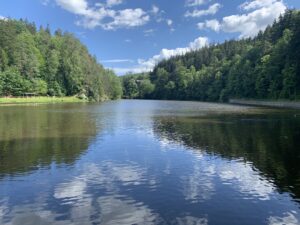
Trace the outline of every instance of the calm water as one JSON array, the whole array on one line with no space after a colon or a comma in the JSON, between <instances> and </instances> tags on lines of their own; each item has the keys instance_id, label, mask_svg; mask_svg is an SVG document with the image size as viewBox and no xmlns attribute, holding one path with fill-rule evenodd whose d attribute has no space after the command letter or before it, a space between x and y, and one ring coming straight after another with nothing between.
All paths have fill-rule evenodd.
<instances>
[{"instance_id":1,"label":"calm water","mask_svg":"<svg viewBox=\"0 0 300 225\"><path fill-rule=\"evenodd\" d=\"M0 112L0 224L26 225L45 224L71 225L98 224L155 224L216 225L265 224L274 225L287 224L292 225L300 223L300 111L280 110L190 102L152 101L128 101L124 100L99 104L80 104L25 106L1 106Z\"/></svg>"}]
</instances>

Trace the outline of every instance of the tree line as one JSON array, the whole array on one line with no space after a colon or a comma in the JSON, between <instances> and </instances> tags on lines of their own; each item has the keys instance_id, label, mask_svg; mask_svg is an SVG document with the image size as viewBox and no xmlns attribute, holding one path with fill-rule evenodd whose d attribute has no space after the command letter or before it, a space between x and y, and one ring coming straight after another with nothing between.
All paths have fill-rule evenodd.
<instances>
[{"instance_id":1,"label":"tree line","mask_svg":"<svg viewBox=\"0 0 300 225\"><path fill-rule=\"evenodd\" d=\"M270 99L286 99L293 100L300 99L300 11L294 10L288 10L263 31L260 32L256 37L238 40L230 40L220 44L214 44L192 52L159 62L150 74L128 75L123 77L122 80L125 97L132 98L145 98L179 100L222 101L227 101L231 98Z\"/></svg>"},{"instance_id":2,"label":"tree line","mask_svg":"<svg viewBox=\"0 0 300 225\"><path fill-rule=\"evenodd\" d=\"M105 99L115 99L121 97L122 93L122 88L120 80L112 71L104 69L103 66L98 63L96 58L90 55L86 47L76 38L71 33L63 32L59 29L52 34L49 27L41 27L37 29L35 24L25 20L2 19L0 22L0 96L21 96L25 93L34 93L38 95L61 96L71 96L78 95L86 97L92 100L99 101Z\"/></svg>"}]
</instances>

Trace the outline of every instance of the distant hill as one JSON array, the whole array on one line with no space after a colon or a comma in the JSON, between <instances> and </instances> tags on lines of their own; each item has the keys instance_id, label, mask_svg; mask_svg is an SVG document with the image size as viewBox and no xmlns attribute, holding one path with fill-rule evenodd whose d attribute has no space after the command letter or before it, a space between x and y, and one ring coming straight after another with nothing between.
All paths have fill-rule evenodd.
<instances>
[{"instance_id":1,"label":"distant hill","mask_svg":"<svg viewBox=\"0 0 300 225\"><path fill-rule=\"evenodd\" d=\"M139 92L140 87L133 76L123 78L123 84L124 92L129 96L144 98L183 100L220 101L227 101L231 98L274 99L289 99L291 100L300 99L300 12L296 10L289 10L264 31L259 33L255 38L225 41L224 43L209 46L196 51L190 52L182 56L177 56L159 63L149 75L144 76L144 78L138 77L139 80L148 80L152 86L152 91L145 96L141 93L131 95L130 92Z\"/></svg>"}]
</instances>

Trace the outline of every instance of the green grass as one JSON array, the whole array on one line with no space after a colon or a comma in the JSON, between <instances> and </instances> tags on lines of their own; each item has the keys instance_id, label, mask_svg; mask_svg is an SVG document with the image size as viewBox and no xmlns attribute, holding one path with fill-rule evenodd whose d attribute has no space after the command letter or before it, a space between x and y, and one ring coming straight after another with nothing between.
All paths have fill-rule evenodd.
<instances>
[{"instance_id":1,"label":"green grass","mask_svg":"<svg viewBox=\"0 0 300 225\"><path fill-rule=\"evenodd\" d=\"M70 97L45 97L41 96L39 97L8 97L10 98L2 97L0 99L0 105L3 104L19 104L38 103L68 103L83 102L87 102L87 100L82 100L74 96Z\"/></svg>"}]
</instances>

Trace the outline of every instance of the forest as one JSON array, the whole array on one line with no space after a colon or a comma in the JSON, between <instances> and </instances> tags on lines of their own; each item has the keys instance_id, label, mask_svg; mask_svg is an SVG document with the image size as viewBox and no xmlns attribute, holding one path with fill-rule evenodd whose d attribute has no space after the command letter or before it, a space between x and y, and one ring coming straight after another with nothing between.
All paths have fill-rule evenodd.
<instances>
[{"instance_id":1,"label":"forest","mask_svg":"<svg viewBox=\"0 0 300 225\"><path fill-rule=\"evenodd\" d=\"M37 29L36 25L25 20L1 19L0 22L0 96L21 96L27 93L33 93L40 96L82 96L91 100L96 101L121 98L122 92L122 88L120 80L113 72L104 68L98 63L96 58L90 55L86 47L72 34L67 32L63 32L59 29L52 33L49 27L41 27Z\"/></svg>"},{"instance_id":2,"label":"forest","mask_svg":"<svg viewBox=\"0 0 300 225\"><path fill-rule=\"evenodd\" d=\"M295 100L300 99L300 11L296 10L288 10L263 31L260 31L256 37L237 40L230 40L220 44L212 44L196 51L190 52L184 55L176 56L158 63L151 73L133 75L131 74L122 77L123 90L125 98L132 98L182 100L217 101L225 102L232 98L257 99L280 99Z\"/></svg>"}]
</instances>

